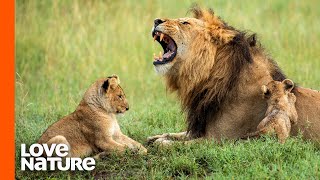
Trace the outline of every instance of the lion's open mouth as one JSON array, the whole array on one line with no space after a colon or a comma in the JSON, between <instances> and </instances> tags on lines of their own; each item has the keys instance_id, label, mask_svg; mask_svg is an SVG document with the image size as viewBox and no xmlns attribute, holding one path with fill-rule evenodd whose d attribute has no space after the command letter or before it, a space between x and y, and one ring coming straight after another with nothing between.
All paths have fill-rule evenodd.
<instances>
[{"instance_id":1,"label":"lion's open mouth","mask_svg":"<svg viewBox=\"0 0 320 180\"><path fill-rule=\"evenodd\" d=\"M154 56L154 61L153 63L154 65L165 64L172 61L176 55L177 51L177 47L173 39L169 36L163 33L158 31L154 31L152 34L153 38L158 41L161 45L164 51L163 55L160 51L158 58L155 53Z\"/></svg>"}]
</instances>

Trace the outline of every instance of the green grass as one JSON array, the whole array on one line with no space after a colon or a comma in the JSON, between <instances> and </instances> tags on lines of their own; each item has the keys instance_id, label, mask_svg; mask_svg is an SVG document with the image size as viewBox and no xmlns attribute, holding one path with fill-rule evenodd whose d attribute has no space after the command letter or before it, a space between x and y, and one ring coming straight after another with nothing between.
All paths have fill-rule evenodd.
<instances>
[{"instance_id":1,"label":"green grass","mask_svg":"<svg viewBox=\"0 0 320 180\"><path fill-rule=\"evenodd\" d=\"M268 137L253 141L226 141L221 144L206 142L185 146L178 144L170 148L147 147L150 153L146 156L130 155L126 157L112 157L99 162L94 172L20 172L20 144L25 143L29 145L35 142L46 128L58 119L70 113L75 109L87 87L98 78L114 74L119 75L130 104L130 111L123 117L118 119L124 133L144 144L148 136L166 132L178 132L185 129L184 118L175 95L167 94L162 78L153 73L152 54L161 50L160 45L153 42L150 31L155 17L167 17L174 18L188 16L187 11L193 1L175 1L171 0L151 1L144 0L140 1L65 1L61 0L49 1L27 1L17 0L16 5L16 98L15 105L16 119L15 123L16 139L16 177L23 179L64 178L86 179L96 177L147 179L187 178L248 179L320 179L320 148L310 142L306 142L298 138L292 138L284 145L279 145L275 139ZM230 24L240 29L257 33L262 43L289 77L302 86L320 89L320 50L320 20L320 4L318 0L301 1L297 0L287 1L282 0L258 1L247 0L237 1L199 1L200 5L213 8L215 12Z\"/></svg>"}]
</instances>

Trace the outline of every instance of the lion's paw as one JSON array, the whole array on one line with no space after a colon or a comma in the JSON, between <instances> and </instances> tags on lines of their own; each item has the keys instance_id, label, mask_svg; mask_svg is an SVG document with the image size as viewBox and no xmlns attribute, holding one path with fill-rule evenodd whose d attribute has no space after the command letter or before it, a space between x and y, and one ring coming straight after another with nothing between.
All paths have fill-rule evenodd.
<instances>
[{"instance_id":1,"label":"lion's paw","mask_svg":"<svg viewBox=\"0 0 320 180\"><path fill-rule=\"evenodd\" d=\"M169 140L168 137L168 133L164 133L166 134L159 135L151 136L147 138L147 144L152 144L158 140L160 141L162 141L158 139L165 139Z\"/></svg>"},{"instance_id":2,"label":"lion's paw","mask_svg":"<svg viewBox=\"0 0 320 180\"><path fill-rule=\"evenodd\" d=\"M169 146L173 144L175 142L166 138L159 138L152 143L155 144L162 146Z\"/></svg>"}]
</instances>

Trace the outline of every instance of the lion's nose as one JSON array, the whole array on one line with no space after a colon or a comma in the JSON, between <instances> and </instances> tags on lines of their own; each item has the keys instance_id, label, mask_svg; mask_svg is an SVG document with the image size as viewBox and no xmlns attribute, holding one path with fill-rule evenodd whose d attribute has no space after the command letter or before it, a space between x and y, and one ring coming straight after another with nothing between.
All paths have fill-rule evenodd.
<instances>
[{"instance_id":1,"label":"lion's nose","mask_svg":"<svg viewBox=\"0 0 320 180\"><path fill-rule=\"evenodd\" d=\"M166 22L164 20L160 19L158 19L158 18L154 20L154 25L155 27L164 22Z\"/></svg>"}]
</instances>

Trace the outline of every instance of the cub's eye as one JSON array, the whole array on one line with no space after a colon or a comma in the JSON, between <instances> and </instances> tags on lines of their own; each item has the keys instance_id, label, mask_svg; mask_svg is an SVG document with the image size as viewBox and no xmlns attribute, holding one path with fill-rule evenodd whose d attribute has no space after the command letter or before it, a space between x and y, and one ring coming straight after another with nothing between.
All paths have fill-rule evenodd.
<instances>
[{"instance_id":1,"label":"cub's eye","mask_svg":"<svg viewBox=\"0 0 320 180\"><path fill-rule=\"evenodd\" d=\"M264 96L265 98L269 98L271 95L271 94L270 90L266 90L268 91L264 92Z\"/></svg>"},{"instance_id":2,"label":"cub's eye","mask_svg":"<svg viewBox=\"0 0 320 180\"><path fill-rule=\"evenodd\" d=\"M181 21L180 23L185 25L190 24L189 22L185 21Z\"/></svg>"},{"instance_id":3,"label":"cub's eye","mask_svg":"<svg viewBox=\"0 0 320 180\"><path fill-rule=\"evenodd\" d=\"M118 95L118 96L121 100L123 97L122 95Z\"/></svg>"}]
</instances>

